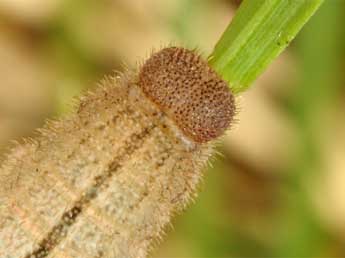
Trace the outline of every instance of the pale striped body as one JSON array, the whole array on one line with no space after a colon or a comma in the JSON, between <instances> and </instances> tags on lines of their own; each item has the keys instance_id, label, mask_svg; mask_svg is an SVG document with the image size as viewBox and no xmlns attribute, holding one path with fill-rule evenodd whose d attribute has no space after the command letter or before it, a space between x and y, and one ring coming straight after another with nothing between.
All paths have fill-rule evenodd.
<instances>
[{"instance_id":1,"label":"pale striped body","mask_svg":"<svg viewBox=\"0 0 345 258\"><path fill-rule=\"evenodd\" d=\"M123 79L90 95L83 100L78 113L49 129L33 144L29 143L14 150L13 158L5 163L1 170L0 185L4 186L0 191L0 257L9 258L23 258L34 251L48 234L62 219L64 212L71 210L82 197L94 190L94 196L82 206L81 211L53 249L48 252L48 257L144 257L152 241L159 240L162 229L169 222L171 214L183 208L200 179L200 169L205 163L210 152L209 145L197 145L182 136L172 122L143 96L140 89ZM99 186L94 187L95 182L102 176L106 177Z\"/></svg>"}]
</instances>

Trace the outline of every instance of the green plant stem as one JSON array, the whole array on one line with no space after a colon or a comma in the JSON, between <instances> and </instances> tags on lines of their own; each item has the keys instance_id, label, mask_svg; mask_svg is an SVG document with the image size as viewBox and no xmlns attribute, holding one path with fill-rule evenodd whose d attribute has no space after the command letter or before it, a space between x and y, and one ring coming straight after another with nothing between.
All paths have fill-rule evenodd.
<instances>
[{"instance_id":1,"label":"green plant stem","mask_svg":"<svg viewBox=\"0 0 345 258\"><path fill-rule=\"evenodd\" d=\"M222 36L209 58L210 65L227 81L228 81L233 92L237 93L245 90L288 45L304 25L321 5L324 0L244 0L232 21Z\"/></svg>"}]
</instances>

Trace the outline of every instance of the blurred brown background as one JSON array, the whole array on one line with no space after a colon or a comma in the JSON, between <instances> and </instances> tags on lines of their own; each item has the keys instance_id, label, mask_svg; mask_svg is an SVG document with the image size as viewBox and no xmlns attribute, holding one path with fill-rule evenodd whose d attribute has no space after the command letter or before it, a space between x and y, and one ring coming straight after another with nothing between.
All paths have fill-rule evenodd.
<instances>
[{"instance_id":1,"label":"blurred brown background","mask_svg":"<svg viewBox=\"0 0 345 258\"><path fill-rule=\"evenodd\" d=\"M236 126L228 133L220 150L221 154L214 159L213 166L208 169L198 200L183 215L178 217L161 246L153 253L154 257L345 257L345 58L345 0L327 0L320 10L287 50L248 91L239 97L240 112ZM198 49L207 56L232 17L240 1L222 0L22 0L0 0L0 157L11 147L11 140L34 135L34 129L43 125L45 119L58 117L69 112L71 99L86 89L95 86L97 81L114 70L123 70L123 64L133 67L153 49L172 43Z\"/></svg>"}]
</instances>

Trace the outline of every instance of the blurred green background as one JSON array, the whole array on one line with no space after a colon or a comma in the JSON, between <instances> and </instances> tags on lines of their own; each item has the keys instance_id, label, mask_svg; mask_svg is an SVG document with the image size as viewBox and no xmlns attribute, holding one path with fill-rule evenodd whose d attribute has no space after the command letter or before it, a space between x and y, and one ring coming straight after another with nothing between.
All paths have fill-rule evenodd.
<instances>
[{"instance_id":1,"label":"blurred green background","mask_svg":"<svg viewBox=\"0 0 345 258\"><path fill-rule=\"evenodd\" d=\"M247 92L238 97L240 112L237 118L238 122L225 138L218 150L222 153L216 157L206 172L198 199L186 212L174 221L174 229L170 228L163 244L153 253L154 257L345 257L345 28L345 0L326 0L324 4L291 45L270 67ZM198 49L207 56L233 16L241 1L229 0L9 0L0 0L0 156L7 152L12 140L33 135L34 129L43 125L45 119L58 117L69 112L71 99L86 89L95 86L97 81L114 70L123 70L124 65L133 67L153 50L172 43Z\"/></svg>"}]
</instances>

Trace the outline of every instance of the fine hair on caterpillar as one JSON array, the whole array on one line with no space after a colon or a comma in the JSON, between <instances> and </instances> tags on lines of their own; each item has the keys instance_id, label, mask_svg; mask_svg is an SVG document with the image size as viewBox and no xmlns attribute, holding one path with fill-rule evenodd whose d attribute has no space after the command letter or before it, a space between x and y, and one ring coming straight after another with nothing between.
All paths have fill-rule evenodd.
<instances>
[{"instance_id":1,"label":"fine hair on caterpillar","mask_svg":"<svg viewBox=\"0 0 345 258\"><path fill-rule=\"evenodd\" d=\"M234 98L226 82L217 75L199 55L189 50L176 47L169 47L155 53L135 72L127 72L119 78L108 78L94 92L82 97L77 111L66 118L46 126L36 140L15 147L0 168L0 257L13 258L76 257L131 257L146 257L155 242L159 241L163 231L175 213L183 210L195 194L202 175L202 170L213 152L214 141L231 125L236 111Z\"/></svg>"}]
</instances>

